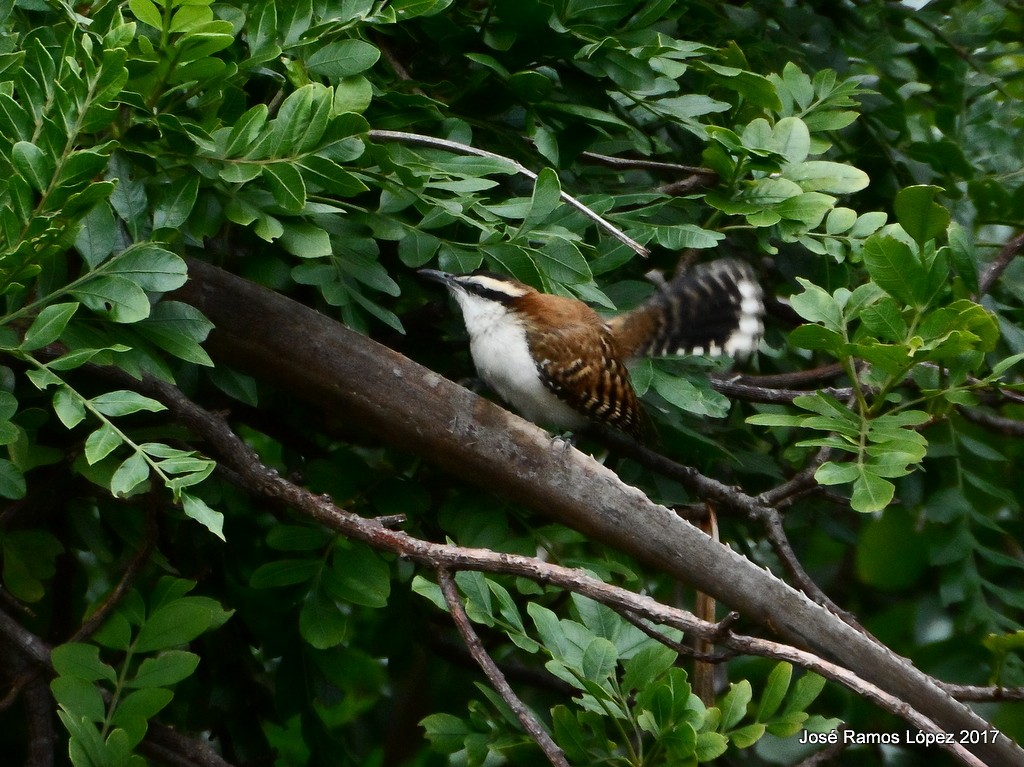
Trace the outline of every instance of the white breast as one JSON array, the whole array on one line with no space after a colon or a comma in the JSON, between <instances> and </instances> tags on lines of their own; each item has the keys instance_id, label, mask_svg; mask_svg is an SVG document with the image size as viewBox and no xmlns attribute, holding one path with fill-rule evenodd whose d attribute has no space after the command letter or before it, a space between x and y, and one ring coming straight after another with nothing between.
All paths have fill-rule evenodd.
<instances>
[{"instance_id":1,"label":"white breast","mask_svg":"<svg viewBox=\"0 0 1024 767\"><path fill-rule=\"evenodd\" d=\"M544 386L535 361L529 350L524 324L502 304L456 290L454 294L462 310L466 328L470 335L470 350L478 373L485 383L522 415L533 422L568 429L578 428L588 422L585 417L570 407Z\"/></svg>"}]
</instances>

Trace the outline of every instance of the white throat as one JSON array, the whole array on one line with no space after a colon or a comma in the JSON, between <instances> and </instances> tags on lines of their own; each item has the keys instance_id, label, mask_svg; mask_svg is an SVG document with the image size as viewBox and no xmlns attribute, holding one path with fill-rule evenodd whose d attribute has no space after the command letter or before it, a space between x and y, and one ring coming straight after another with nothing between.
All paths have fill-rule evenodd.
<instances>
[{"instance_id":1,"label":"white throat","mask_svg":"<svg viewBox=\"0 0 1024 767\"><path fill-rule=\"evenodd\" d=\"M528 343L526 325L515 313L502 303L474 295L456 287L451 291L462 311L465 325L470 336L470 350L478 373L485 383L526 418L537 423L570 429L579 428L587 422L586 418L559 399L544 385Z\"/></svg>"}]
</instances>

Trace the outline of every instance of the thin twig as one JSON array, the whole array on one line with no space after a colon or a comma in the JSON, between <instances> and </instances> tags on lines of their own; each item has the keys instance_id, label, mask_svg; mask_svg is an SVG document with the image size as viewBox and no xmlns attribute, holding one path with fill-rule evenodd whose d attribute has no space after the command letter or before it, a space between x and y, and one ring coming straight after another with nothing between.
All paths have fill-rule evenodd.
<instances>
[{"instance_id":1,"label":"thin twig","mask_svg":"<svg viewBox=\"0 0 1024 767\"><path fill-rule=\"evenodd\" d=\"M660 172L675 174L700 175L717 179L718 175L716 171L706 167L688 165L642 159L626 158L601 154L588 151L580 153L581 158L604 166L621 170L637 169L652 170Z\"/></svg>"},{"instance_id":2,"label":"thin twig","mask_svg":"<svg viewBox=\"0 0 1024 767\"><path fill-rule=\"evenodd\" d=\"M843 739L841 734L847 727L841 726L835 730L840 735L837 741L812 754L797 764L795 767L821 767L830 763L846 750L848 743Z\"/></svg>"},{"instance_id":3,"label":"thin twig","mask_svg":"<svg viewBox=\"0 0 1024 767\"><path fill-rule=\"evenodd\" d=\"M991 702L1014 701L1024 701L1024 687L981 686L952 684L939 681L939 685L955 699L964 702Z\"/></svg>"},{"instance_id":4,"label":"thin twig","mask_svg":"<svg viewBox=\"0 0 1024 767\"><path fill-rule=\"evenodd\" d=\"M744 382L739 377L711 376L710 382L713 389L731 398L752 402L786 404L791 403L797 397L821 392L840 399L847 399L852 392L852 387L828 387L811 390L794 389L762 386Z\"/></svg>"},{"instance_id":5,"label":"thin twig","mask_svg":"<svg viewBox=\"0 0 1024 767\"><path fill-rule=\"evenodd\" d=\"M156 514L152 507L146 510L146 517L143 540L129 562L117 584L100 605L67 641L78 642L91 636L102 624L118 605L132 587L141 569L149 559L155 547L158 533Z\"/></svg>"},{"instance_id":6,"label":"thin twig","mask_svg":"<svg viewBox=\"0 0 1024 767\"><path fill-rule=\"evenodd\" d=\"M766 389L812 387L816 389L821 382L845 376L846 371L841 364L836 363L819 367L786 373L759 375L741 375L731 379L737 383L766 388Z\"/></svg>"},{"instance_id":7,"label":"thin twig","mask_svg":"<svg viewBox=\"0 0 1024 767\"><path fill-rule=\"evenodd\" d=\"M425 135L396 131L375 129L368 132L369 139L377 141L390 141L437 148L461 154L497 159L512 165L517 172L535 181L537 174L515 160L495 153L456 142ZM562 190L560 196L562 200L638 254L644 257L649 256L649 250L617 227L593 211L581 202Z\"/></svg>"},{"instance_id":8,"label":"thin twig","mask_svg":"<svg viewBox=\"0 0 1024 767\"><path fill-rule=\"evenodd\" d=\"M503 673L484 648L469 619L458 593L454 579L447 569L438 569L437 574L439 584L454 623L471 654L481 668L495 690L512 711L524 729L537 744L551 764L557 767L570 767L561 748L557 745L535 716L516 694L507 681Z\"/></svg>"},{"instance_id":9,"label":"thin twig","mask_svg":"<svg viewBox=\"0 0 1024 767\"><path fill-rule=\"evenodd\" d=\"M990 291L992 287L1012 261L1024 250L1024 232L1013 238L1005 244L998 255L986 268L979 281L979 289L975 299L979 299Z\"/></svg>"},{"instance_id":10,"label":"thin twig","mask_svg":"<svg viewBox=\"0 0 1024 767\"><path fill-rule=\"evenodd\" d=\"M676 652L681 656L705 663L714 664L721 663L736 657L736 653L731 651L727 652L716 652L708 653L697 650L682 642L678 642L658 631L649 623L637 614L629 610L619 609L616 612L650 637L663 644Z\"/></svg>"},{"instance_id":11,"label":"thin twig","mask_svg":"<svg viewBox=\"0 0 1024 767\"><path fill-rule=\"evenodd\" d=\"M994 431L1010 436L1024 437L1024 421L1008 418L973 408L962 407L957 410L966 419Z\"/></svg>"},{"instance_id":12,"label":"thin twig","mask_svg":"<svg viewBox=\"0 0 1024 767\"><path fill-rule=\"evenodd\" d=\"M779 511L737 488L728 486L702 474L695 468L678 463L636 442L626 435L613 429L598 427L589 430L603 443L653 471L679 482L703 501L715 501L720 509L729 509L764 527L767 537L795 583L812 599L859 630L864 631L851 615L834 603L804 570L792 549L785 534Z\"/></svg>"}]
</instances>

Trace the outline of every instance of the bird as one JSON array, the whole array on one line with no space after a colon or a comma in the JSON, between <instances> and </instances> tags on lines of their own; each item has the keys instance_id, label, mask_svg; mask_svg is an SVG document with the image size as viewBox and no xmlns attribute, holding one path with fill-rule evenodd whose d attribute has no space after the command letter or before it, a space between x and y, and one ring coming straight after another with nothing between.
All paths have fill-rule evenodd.
<instances>
[{"instance_id":1,"label":"bird","mask_svg":"<svg viewBox=\"0 0 1024 767\"><path fill-rule=\"evenodd\" d=\"M755 351L763 331L764 295L749 264L735 259L719 259L684 271L661 286L640 306L605 319L580 299L543 293L509 276L484 271L461 275L430 269L419 269L420 276L445 285L459 307L470 341L470 350L478 375L486 385L527 419L543 426L576 431L593 422L610 425L641 441L643 432L642 414L626 362L639 357L673 354L744 357Z\"/></svg>"}]
</instances>

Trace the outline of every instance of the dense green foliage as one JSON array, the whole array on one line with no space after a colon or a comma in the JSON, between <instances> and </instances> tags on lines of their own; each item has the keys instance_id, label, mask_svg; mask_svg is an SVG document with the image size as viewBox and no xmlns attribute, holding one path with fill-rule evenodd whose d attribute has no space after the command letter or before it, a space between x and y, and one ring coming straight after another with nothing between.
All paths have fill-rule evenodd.
<instances>
[{"instance_id":1,"label":"dense green foliage","mask_svg":"<svg viewBox=\"0 0 1024 767\"><path fill-rule=\"evenodd\" d=\"M807 469L817 482L785 512L794 547L815 582L893 649L939 679L966 684L1024 685L1020 655L1024 584L1021 460L1024 259L985 279L985 268L1024 223L1022 14L1010 4L987 0L928 2L920 9L880 0L831 4L652 0L299 0L293 3L179 0L80 3L0 0L0 445L2 609L52 645L60 765L135 765L150 720L212 736L230 764L539 764L540 754L458 646L430 573L322 529L238 489L161 402L133 391L130 377L157 376L228 419L270 466L363 515L406 514L405 530L424 538L544 557L675 603L676 585L616 552L436 472L418 456L364 441L288 394L213 361L203 347L212 323L170 294L188 280L187 257L205 259L305 302L455 379L472 375L457 321L413 272L426 264L461 273L485 266L609 311L634 306L652 289L644 273L728 252L755 265L774 303L763 352L748 367L766 375L825 369L789 402L731 401L711 385L706 360L645 360L632 370L666 455L755 494ZM860 732L903 727L856 696L783 664L739 658L726 664L730 683L714 707L690 694L689 662L595 602L523 580L460 572L457 582L486 643L574 764L691 765L728 753L734 764L791 763L807 752L791 736L844 721ZM0 748L20 761L30 752L34 713L14 703L0 714ZM779 567L758 526L722 516L722 538L758 562ZM614 468L661 504L695 502L681 487L624 460ZM933 764L935 751L853 749L843 764ZM1015 738L1024 734L1019 704L986 704L984 715ZM563 199L563 191L652 251L646 259ZM75 633L114 591L119 601L97 631ZM13 664L3 685L24 685Z\"/></svg>"}]
</instances>

